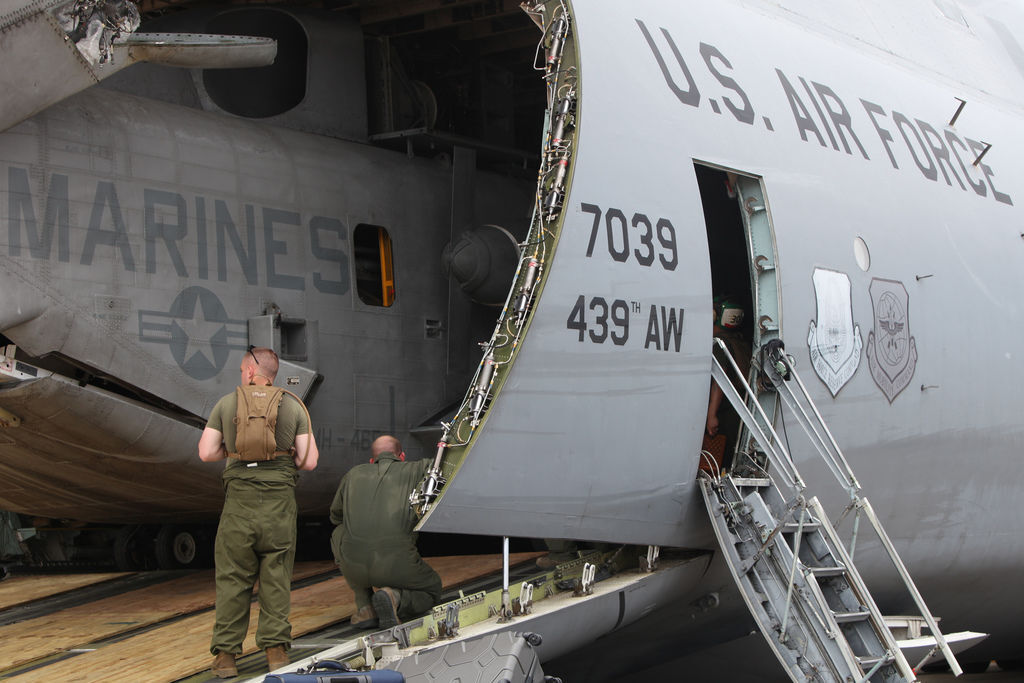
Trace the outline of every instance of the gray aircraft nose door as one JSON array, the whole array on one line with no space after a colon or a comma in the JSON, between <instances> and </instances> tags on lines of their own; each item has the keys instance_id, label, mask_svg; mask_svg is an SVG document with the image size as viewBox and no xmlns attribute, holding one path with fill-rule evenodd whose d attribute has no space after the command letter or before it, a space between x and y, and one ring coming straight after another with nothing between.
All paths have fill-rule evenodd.
<instances>
[{"instance_id":1,"label":"gray aircraft nose door","mask_svg":"<svg viewBox=\"0 0 1024 683\"><path fill-rule=\"evenodd\" d=\"M531 315L520 329L514 312L502 320L484 352L480 376L489 402L485 413L473 415L474 386L467 392L466 409L448 431L449 445L461 457L420 526L421 530L682 546L710 539L703 510L696 503L695 477L708 403L711 361L710 270L700 195L690 156L636 126L636 112L655 111L664 101L659 70L624 70L619 52L606 48L617 39L618 28L593 10L565 29L556 17L547 47L565 44L558 69L552 69L549 126L531 235L524 250L521 278L513 283L507 310L517 311L532 273L540 284L530 290ZM575 97L574 122L566 143L560 102ZM498 368L487 364L492 352Z\"/></svg>"}]
</instances>

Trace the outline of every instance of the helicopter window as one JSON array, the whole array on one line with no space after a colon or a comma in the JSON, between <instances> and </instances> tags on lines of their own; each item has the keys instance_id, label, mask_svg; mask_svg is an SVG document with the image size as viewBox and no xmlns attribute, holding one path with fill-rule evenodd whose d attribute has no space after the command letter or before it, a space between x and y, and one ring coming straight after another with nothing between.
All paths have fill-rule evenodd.
<instances>
[{"instance_id":1,"label":"helicopter window","mask_svg":"<svg viewBox=\"0 0 1024 683\"><path fill-rule=\"evenodd\" d=\"M374 225L360 224L354 230L353 239L358 296L363 303L374 306L390 307L393 303L395 298L392 245L388 231L383 227Z\"/></svg>"}]
</instances>

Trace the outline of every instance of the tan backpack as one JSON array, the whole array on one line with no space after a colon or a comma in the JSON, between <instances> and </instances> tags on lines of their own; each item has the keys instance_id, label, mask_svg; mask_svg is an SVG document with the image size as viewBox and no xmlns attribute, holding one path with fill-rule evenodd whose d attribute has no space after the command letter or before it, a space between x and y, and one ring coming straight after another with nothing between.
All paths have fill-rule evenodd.
<instances>
[{"instance_id":1,"label":"tan backpack","mask_svg":"<svg viewBox=\"0 0 1024 683\"><path fill-rule=\"evenodd\" d=\"M234 422L236 426L235 451L229 455L243 461L258 461L269 460L278 455L287 455L287 451L277 449L275 433L279 407L285 393L284 389L270 385L249 385L236 387L237 408Z\"/></svg>"}]
</instances>

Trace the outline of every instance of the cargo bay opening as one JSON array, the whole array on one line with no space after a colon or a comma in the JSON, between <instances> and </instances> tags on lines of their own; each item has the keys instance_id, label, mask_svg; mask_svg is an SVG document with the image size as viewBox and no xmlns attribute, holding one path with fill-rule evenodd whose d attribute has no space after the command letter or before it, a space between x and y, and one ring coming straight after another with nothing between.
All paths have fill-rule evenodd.
<instances>
[{"instance_id":1,"label":"cargo bay opening","mask_svg":"<svg viewBox=\"0 0 1024 683\"><path fill-rule=\"evenodd\" d=\"M358 143L392 152L396 164L408 162L418 170L443 168L451 177L451 195L437 199L440 205L450 201L450 238L454 244L462 234L485 226L503 239L481 240L486 256L511 254L506 273L471 273L480 288L503 281L507 290L518 255L507 246L525 237L539 156L537 149L546 107L545 91L533 68L540 31L516 3L491 3L315 2L297 6L200 5L187 2L142 2L142 31L269 35L284 45L276 68L237 70L172 69L140 63L97 85L143 98ZM62 522L71 512L53 506L45 515L11 521L18 528L35 530L36 557L47 563L76 562L104 565L116 560L121 569L159 566L173 569L205 563L210 530L200 514L180 514L171 507L162 519L142 520L123 512L85 515L97 526L87 534ZM82 391L107 393L136 410L157 412L170 422L202 428L201 412L154 394L129 378L88 366L76 358L50 352L31 353L0 335L0 346L11 349L12 360L38 372L64 376ZM445 384L458 393L465 389L478 356L478 342L490 333L497 311L468 297L463 283L452 282L445 320L423 319L423 338L441 338L449 348ZM340 274L326 274L317 292L349 287L363 307L386 308L398 300L404 272L416 264L390 258L390 247L403 237L388 223L386 249L380 232L373 235L373 277L359 279L358 261L341 263L327 244L315 245L321 259L338 262ZM258 245L245 244L246 212L209 191L209 196L185 195L190 237L195 233L193 206L205 202L210 216L209 236L216 234L213 215L224 203L223 222L231 224L228 236L243 235L243 242L227 242L226 261L254 256ZM484 226L477 220L481 190L492 191L497 186L517 187L508 204L521 204L521 221ZM282 356L304 363L316 348L314 320L284 317ZM354 219L343 234L340 224L318 225L315 231L358 248ZM415 423L386 426L403 430L428 423L446 408L441 405ZM440 540L443 548L480 546L480 539ZM433 443L437 433L411 430L409 440ZM42 219L50 201L47 194L34 198L35 211ZM165 249L186 250L184 228L180 241L169 236ZM30 512L21 500L7 499L2 507ZM210 279L227 276L211 261ZM402 180L415 190L417 179L411 171ZM130 239L138 238L139 226L127 226ZM166 242L159 242L156 254L163 259ZM108 305L128 307L128 301L111 300ZM440 260L440 254L423 254L423 258ZM183 274L198 279L196 267ZM316 536L321 529L313 523L309 532Z\"/></svg>"},{"instance_id":2,"label":"cargo bay opening","mask_svg":"<svg viewBox=\"0 0 1024 683\"><path fill-rule=\"evenodd\" d=\"M762 345L778 337L781 307L777 296L775 242L764 188L759 178L697 161L694 165L705 218L712 278L713 299L708 314L714 311L716 336L722 338L745 380L757 391L756 368L752 367ZM701 469L727 470L736 465L738 452L752 454L753 443L734 408L722 398L720 390L711 381L709 415L702 450L711 452L714 464L703 455ZM773 393L760 392L756 398L770 415L774 410ZM731 375L737 374L724 359L720 359ZM734 315L737 310L742 311L742 320L737 322ZM735 386L742 386L737 377L732 377Z\"/></svg>"}]
</instances>

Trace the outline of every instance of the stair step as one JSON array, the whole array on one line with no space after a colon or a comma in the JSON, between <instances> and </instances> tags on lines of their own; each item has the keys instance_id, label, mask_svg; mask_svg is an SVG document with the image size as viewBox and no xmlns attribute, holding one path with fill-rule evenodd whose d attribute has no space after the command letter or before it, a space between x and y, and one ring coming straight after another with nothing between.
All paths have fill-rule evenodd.
<instances>
[{"instance_id":1,"label":"stair step","mask_svg":"<svg viewBox=\"0 0 1024 683\"><path fill-rule=\"evenodd\" d=\"M771 480L767 478L747 478L735 477L731 479L737 487L753 487L762 488L771 486Z\"/></svg>"},{"instance_id":2,"label":"stair step","mask_svg":"<svg viewBox=\"0 0 1024 683\"><path fill-rule=\"evenodd\" d=\"M858 622L870 619L871 615L870 611L864 610L864 611L837 613L833 613L836 622L841 624Z\"/></svg>"},{"instance_id":3,"label":"stair step","mask_svg":"<svg viewBox=\"0 0 1024 683\"><path fill-rule=\"evenodd\" d=\"M817 578L824 578L838 576L842 576L847 574L847 567L840 565L839 566L819 567L808 567L809 571Z\"/></svg>"},{"instance_id":4,"label":"stair step","mask_svg":"<svg viewBox=\"0 0 1024 683\"><path fill-rule=\"evenodd\" d=\"M699 478L702 494L727 562L761 631L766 633L786 621L790 598L796 590L809 602L808 609L794 610L794 627L802 630L799 648L786 638L766 639L794 681L807 679L810 672L830 672L835 680L850 682L863 679L915 680L915 675L897 647L852 559L845 555L844 546L820 500L805 490L778 433L762 411L755 415L743 396L755 393L741 377L737 388L717 356L723 351L730 367L737 366L729 349L721 339L716 339L711 378L722 388L731 405L754 434L754 440L778 473L745 468L746 478L723 473L721 486L716 488L709 479ZM850 506L870 524L913 598L923 609L923 603L870 502L856 493L859 488L850 467L781 345L773 357L786 365L797 382L784 384L776 375L770 377L783 404L800 420L813 446L847 486L852 486ZM764 556L790 570L786 575L754 564ZM798 567L802 573L795 584L786 580ZM785 608L777 600L783 592L788 596Z\"/></svg>"}]
</instances>

